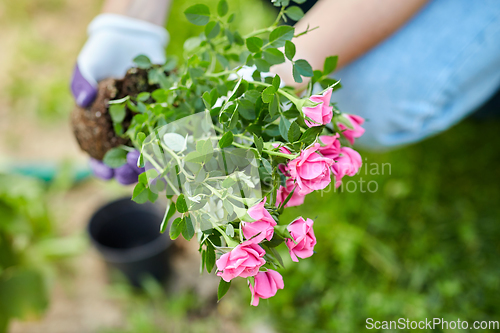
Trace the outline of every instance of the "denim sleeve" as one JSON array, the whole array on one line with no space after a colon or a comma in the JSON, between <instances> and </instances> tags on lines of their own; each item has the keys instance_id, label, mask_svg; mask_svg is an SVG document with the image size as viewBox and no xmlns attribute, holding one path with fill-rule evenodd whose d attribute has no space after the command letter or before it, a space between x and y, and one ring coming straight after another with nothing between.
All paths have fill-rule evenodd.
<instances>
[{"instance_id":1,"label":"denim sleeve","mask_svg":"<svg viewBox=\"0 0 500 333\"><path fill-rule=\"evenodd\" d=\"M445 130L456 123L486 102L500 87L500 0L434 0L427 5L409 22L393 35L366 54L333 75L342 82L343 88L334 93L333 99L343 112L358 114L367 119L365 125L366 133L359 141L360 145L369 148L380 149L412 143Z\"/></svg>"}]
</instances>

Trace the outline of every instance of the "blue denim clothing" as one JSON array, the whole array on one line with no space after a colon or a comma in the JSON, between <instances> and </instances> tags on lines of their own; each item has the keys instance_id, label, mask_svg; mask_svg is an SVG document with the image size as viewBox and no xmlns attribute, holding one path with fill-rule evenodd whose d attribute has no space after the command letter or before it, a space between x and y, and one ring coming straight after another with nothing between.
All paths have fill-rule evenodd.
<instances>
[{"instance_id":1,"label":"blue denim clothing","mask_svg":"<svg viewBox=\"0 0 500 333\"><path fill-rule=\"evenodd\" d=\"M429 3L413 18L397 32L366 54L333 75L342 81L343 88L333 94L332 98L342 112L358 114L368 120L364 125L366 132L358 141L360 145L368 148L379 149L412 143L445 130L458 122L486 102L500 87L500 0L434 0Z\"/></svg>"}]
</instances>

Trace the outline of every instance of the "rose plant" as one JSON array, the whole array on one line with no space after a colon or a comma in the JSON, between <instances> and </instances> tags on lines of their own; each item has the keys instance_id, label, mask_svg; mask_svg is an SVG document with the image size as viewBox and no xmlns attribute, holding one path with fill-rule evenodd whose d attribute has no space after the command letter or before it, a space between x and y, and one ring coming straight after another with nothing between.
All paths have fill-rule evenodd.
<instances>
[{"instance_id":1,"label":"rose plant","mask_svg":"<svg viewBox=\"0 0 500 333\"><path fill-rule=\"evenodd\" d=\"M283 243L288 249L292 260L296 262L313 255L316 242L311 218L298 217L293 221L279 220L284 207L302 205L307 194L330 186L332 179L339 185L343 176L355 174L361 165L361 156L349 146L362 134L362 118L341 113L330 101L332 92L340 86L338 81L330 77L336 67L337 56L326 58L323 70L314 70L305 59L296 59L294 40L311 30L297 32L293 27L278 24L288 18L299 19L303 12L287 0L273 0L274 5L282 8L274 24L244 36L230 27L235 15L228 15L228 1L221 0L214 15L206 5L199 4L189 7L184 13L191 23L205 27L204 33L185 42L183 62L179 65L170 57L164 65L152 65L147 57L139 56L135 60L138 69L147 71L148 84L157 88L151 92L145 91L109 102L109 110L116 135L129 143L109 150L102 161L93 161L108 178L125 170L139 179L132 196L136 202L156 201L163 192L170 201L160 231L168 231L173 240L180 235L189 240L196 235L200 244L201 270L216 271L221 278L218 294L219 299L226 293L233 278L247 278L252 297L252 306L274 295L285 286L282 277L276 270L284 267L276 247ZM271 66L291 61L294 80L300 84L304 77L309 78L307 89L300 94L275 75L269 75ZM243 67L254 69L251 76L242 74Z\"/></svg>"}]
</instances>

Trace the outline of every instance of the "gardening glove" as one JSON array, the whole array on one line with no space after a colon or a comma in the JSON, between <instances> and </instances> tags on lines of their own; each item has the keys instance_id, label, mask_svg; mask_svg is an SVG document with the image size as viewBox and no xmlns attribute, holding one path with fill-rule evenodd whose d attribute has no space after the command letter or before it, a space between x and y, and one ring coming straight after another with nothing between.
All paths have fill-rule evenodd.
<instances>
[{"instance_id":1,"label":"gardening glove","mask_svg":"<svg viewBox=\"0 0 500 333\"><path fill-rule=\"evenodd\" d=\"M98 82L107 78L120 78L124 76L129 68L134 66L133 59L140 54L146 55L154 63L161 64L165 62L165 50L168 40L168 33L164 28L148 22L116 14L101 14L92 21L87 29L89 37L78 57L71 82L71 90L77 104L81 107L87 107L91 105L97 94ZM115 178L120 184L127 185L137 182L138 176L143 170L137 167L138 152L134 154L130 153L127 157L128 163L119 168L113 169L107 166L103 162L91 159L90 166L95 175L102 179L110 179Z\"/></svg>"},{"instance_id":2,"label":"gardening glove","mask_svg":"<svg viewBox=\"0 0 500 333\"><path fill-rule=\"evenodd\" d=\"M81 107L87 107L91 105L97 94L97 85L99 81L108 78L122 78L128 69L134 66L133 59L137 56L142 54L147 56L154 64L163 64L165 60L165 50L169 37L168 32L163 27L141 20L115 14L101 14L92 21L88 28L88 39L78 57L71 82L71 90L77 104Z\"/></svg>"},{"instance_id":3,"label":"gardening glove","mask_svg":"<svg viewBox=\"0 0 500 333\"><path fill-rule=\"evenodd\" d=\"M106 180L114 178L122 185L127 185L135 183L138 181L138 176L145 171L145 168L138 167L138 160L140 156L139 151L135 150L128 153L127 156L127 162L123 165L117 168L112 168L106 165L101 161L91 158L90 163L90 167L95 175L99 178Z\"/></svg>"}]
</instances>

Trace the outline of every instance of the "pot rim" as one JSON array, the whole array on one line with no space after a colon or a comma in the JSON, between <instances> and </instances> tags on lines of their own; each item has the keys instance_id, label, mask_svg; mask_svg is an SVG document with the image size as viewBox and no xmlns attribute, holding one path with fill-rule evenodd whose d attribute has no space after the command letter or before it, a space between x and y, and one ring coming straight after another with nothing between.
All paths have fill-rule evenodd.
<instances>
[{"instance_id":1,"label":"pot rim","mask_svg":"<svg viewBox=\"0 0 500 333\"><path fill-rule=\"evenodd\" d=\"M146 206L151 208L150 213L158 214L160 219L163 217L158 209L158 205L150 203L138 204L132 201L130 197L124 197L112 201L102 206L94 212L87 225L86 231L94 247L97 249L107 262L112 263L131 263L150 258L160 253L168 248L172 243L167 234L161 234L158 230L158 236L152 241L142 245L136 246L132 248L122 249L113 248L102 244L94 238L91 228L95 222L100 213L115 205L126 204L142 206L144 211L147 211Z\"/></svg>"}]
</instances>

